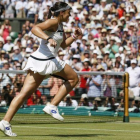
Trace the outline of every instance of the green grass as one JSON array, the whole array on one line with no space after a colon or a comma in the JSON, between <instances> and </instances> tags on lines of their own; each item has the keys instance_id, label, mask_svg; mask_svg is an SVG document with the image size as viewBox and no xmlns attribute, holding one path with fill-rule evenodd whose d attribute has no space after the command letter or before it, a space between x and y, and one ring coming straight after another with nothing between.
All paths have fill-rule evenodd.
<instances>
[{"instance_id":1,"label":"green grass","mask_svg":"<svg viewBox=\"0 0 140 140\"><path fill-rule=\"evenodd\" d=\"M140 138L140 123L139 125L140 119L138 118L130 118L131 123L124 123L121 121L116 121L116 118L113 117L111 122L111 117L85 117L77 116L71 117L73 116L67 116L69 117L64 116L66 122L62 123L61 123L55 120L49 116L47 115L38 115L40 114L32 115L19 114L14 117L14 118L12 122L11 121L12 125L13 132L17 133L19 137L10 138L12 137L7 137L2 133L0 131L0 140L52 140L139 140ZM1 118L5 115L4 114L0 114L0 118ZM88 120L86 124L85 122L87 121L81 121L83 119ZM113 118L114 118L115 122L113 122ZM79 119L79 123L77 123L78 121Z\"/></svg>"}]
</instances>

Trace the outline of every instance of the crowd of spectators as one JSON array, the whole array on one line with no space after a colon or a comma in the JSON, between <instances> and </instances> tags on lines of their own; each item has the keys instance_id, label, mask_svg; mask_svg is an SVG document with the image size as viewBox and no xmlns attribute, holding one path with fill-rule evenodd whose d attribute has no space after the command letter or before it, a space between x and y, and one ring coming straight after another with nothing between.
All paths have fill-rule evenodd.
<instances>
[{"instance_id":1,"label":"crowd of spectators","mask_svg":"<svg viewBox=\"0 0 140 140\"><path fill-rule=\"evenodd\" d=\"M129 97L140 97L140 1L136 0L113 0L110 4L105 0L95 1L97 0L62 0L72 5L71 15L68 22L62 24L67 38L73 33L76 27L80 27L84 35L80 37L64 50L60 49L57 57L71 66L75 71L112 72L129 72L130 78ZM40 39L32 34L31 30L34 25L47 19L49 8L58 0L31 0L27 1L21 0L0 0L0 19L5 18L32 18L36 20L31 21L27 20L22 26L21 30L18 34L17 38L13 41L12 34L13 30L8 19L5 20L4 23L0 23L0 69L7 70L20 70L25 67L27 60L31 53L32 53L38 49L40 43ZM83 75L79 76L80 82L73 90L70 94L72 96L87 94L87 97L93 97L97 98L102 97L112 97L112 103L115 97L124 96L122 77L118 76L102 75L91 76L87 75ZM10 74L0 74L0 85L1 95L7 102L7 104L17 95L22 87L25 78L25 74L17 74L17 75L9 73ZM55 77L51 77L44 80L34 94L28 99L27 104L38 104L47 102L44 95L54 96L57 92L64 81ZM68 103L82 105L87 103L81 99L80 103L72 102ZM62 104L68 99L66 97L65 99Z\"/></svg>"}]
</instances>

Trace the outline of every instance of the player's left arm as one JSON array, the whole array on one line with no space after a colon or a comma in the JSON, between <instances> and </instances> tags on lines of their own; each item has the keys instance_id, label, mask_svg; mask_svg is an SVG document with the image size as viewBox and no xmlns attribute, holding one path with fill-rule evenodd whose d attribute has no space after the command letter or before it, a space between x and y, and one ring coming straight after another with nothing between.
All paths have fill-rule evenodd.
<instances>
[{"instance_id":1,"label":"player's left arm","mask_svg":"<svg viewBox=\"0 0 140 140\"><path fill-rule=\"evenodd\" d=\"M66 39L65 33L63 36L64 36L63 42L61 43L61 47L64 49L72 44L76 39L75 40L72 36ZM74 34L75 37L78 38L78 36L82 35L82 32L80 28L76 28Z\"/></svg>"}]
</instances>

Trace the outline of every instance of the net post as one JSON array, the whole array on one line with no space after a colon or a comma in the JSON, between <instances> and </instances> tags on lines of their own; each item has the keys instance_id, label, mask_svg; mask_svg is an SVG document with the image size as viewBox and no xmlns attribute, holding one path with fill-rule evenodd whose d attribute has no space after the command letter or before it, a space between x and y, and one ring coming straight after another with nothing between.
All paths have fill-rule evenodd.
<instances>
[{"instance_id":1,"label":"net post","mask_svg":"<svg viewBox=\"0 0 140 140\"><path fill-rule=\"evenodd\" d=\"M126 73L124 75L124 113L123 122L129 122L129 114L128 110L129 104L129 89L128 91L129 83L129 75L130 74Z\"/></svg>"}]
</instances>

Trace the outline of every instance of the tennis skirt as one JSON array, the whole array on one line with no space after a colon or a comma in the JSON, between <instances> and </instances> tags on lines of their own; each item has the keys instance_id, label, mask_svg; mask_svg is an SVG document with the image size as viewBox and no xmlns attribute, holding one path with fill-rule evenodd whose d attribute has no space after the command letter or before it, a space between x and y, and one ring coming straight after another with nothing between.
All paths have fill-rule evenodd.
<instances>
[{"instance_id":1,"label":"tennis skirt","mask_svg":"<svg viewBox=\"0 0 140 140\"><path fill-rule=\"evenodd\" d=\"M64 68L66 64L65 62L59 59L54 57L46 59L43 59L37 58L31 55L28 59L27 63L24 69L22 70L26 71L30 70L35 72L33 73L39 73L41 75L48 75L53 74L59 72L63 69L64 69Z\"/></svg>"}]
</instances>

